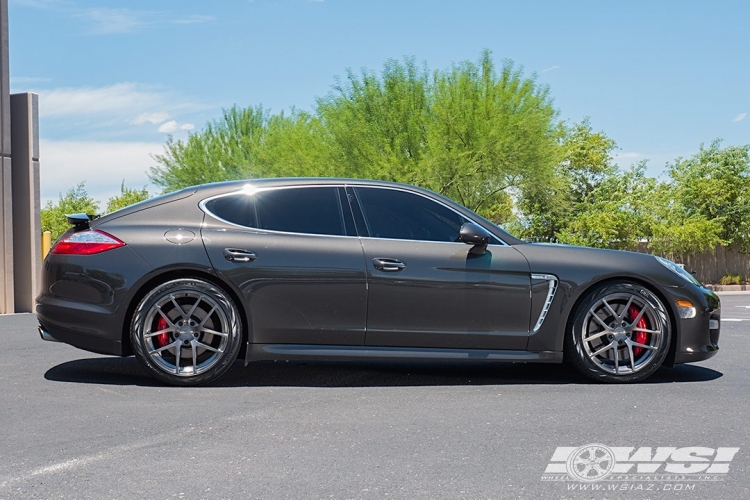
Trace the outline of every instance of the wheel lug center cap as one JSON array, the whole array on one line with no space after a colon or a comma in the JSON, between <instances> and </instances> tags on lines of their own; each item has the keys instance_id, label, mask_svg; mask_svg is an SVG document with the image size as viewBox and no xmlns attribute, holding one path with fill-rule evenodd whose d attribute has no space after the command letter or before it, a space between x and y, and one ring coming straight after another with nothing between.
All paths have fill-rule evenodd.
<instances>
[{"instance_id":1,"label":"wheel lug center cap","mask_svg":"<svg viewBox=\"0 0 750 500\"><path fill-rule=\"evenodd\" d=\"M613 329L613 333L614 339L618 341L622 341L626 339L627 335L623 327L617 327Z\"/></svg>"},{"instance_id":2,"label":"wheel lug center cap","mask_svg":"<svg viewBox=\"0 0 750 500\"><path fill-rule=\"evenodd\" d=\"M193 334L194 332L192 327L188 325L184 325L184 326L179 327L179 333L178 331L179 339L182 340L190 340L193 338Z\"/></svg>"}]
</instances>

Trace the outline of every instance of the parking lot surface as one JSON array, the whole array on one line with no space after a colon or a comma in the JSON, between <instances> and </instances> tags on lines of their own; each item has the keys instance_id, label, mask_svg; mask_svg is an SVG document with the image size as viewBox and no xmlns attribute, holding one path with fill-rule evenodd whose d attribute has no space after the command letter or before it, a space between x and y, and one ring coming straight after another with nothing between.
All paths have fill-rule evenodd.
<instances>
[{"instance_id":1,"label":"parking lot surface","mask_svg":"<svg viewBox=\"0 0 750 500\"><path fill-rule=\"evenodd\" d=\"M522 498L563 499L750 498L750 379L747 347L750 330L750 294L723 295L721 350L715 358L699 364L660 369L646 384L607 386L589 382L564 365L409 362L256 362L243 369L241 362L215 386L192 388L167 387L149 378L134 359L100 356L38 339L34 315L0 316L0 331L5 347L0 353L0 430L0 498L165 498L415 499L442 498L491 499ZM728 472L709 476L655 474L630 480L558 481L546 473L558 447L576 448L591 443L632 450L701 447L684 466L706 463L716 458L704 449L739 448L728 463Z\"/></svg>"}]
</instances>

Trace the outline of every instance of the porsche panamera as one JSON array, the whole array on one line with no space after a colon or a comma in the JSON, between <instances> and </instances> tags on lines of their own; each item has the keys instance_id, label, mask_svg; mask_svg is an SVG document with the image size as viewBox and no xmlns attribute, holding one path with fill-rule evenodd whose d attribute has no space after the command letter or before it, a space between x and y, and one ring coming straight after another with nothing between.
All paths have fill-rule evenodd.
<instances>
[{"instance_id":1,"label":"porsche panamera","mask_svg":"<svg viewBox=\"0 0 750 500\"><path fill-rule=\"evenodd\" d=\"M154 198L98 218L85 214L68 215L71 228L59 238L45 260L42 289L36 307L41 337L101 354L135 357L155 378L174 385L197 385L217 380L238 360L331 359L412 359L568 363L590 378L602 382L641 382L661 367L704 360L717 353L720 328L720 299L672 261L641 253L523 242L466 208L437 194L414 186L386 182L343 179L265 179L200 185Z\"/></svg>"}]
</instances>

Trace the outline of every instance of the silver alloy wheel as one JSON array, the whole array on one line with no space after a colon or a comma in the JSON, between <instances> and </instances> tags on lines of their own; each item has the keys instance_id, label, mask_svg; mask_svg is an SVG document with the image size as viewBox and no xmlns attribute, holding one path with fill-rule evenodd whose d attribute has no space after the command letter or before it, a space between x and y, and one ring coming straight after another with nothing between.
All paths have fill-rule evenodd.
<instances>
[{"instance_id":1,"label":"silver alloy wheel","mask_svg":"<svg viewBox=\"0 0 750 500\"><path fill-rule=\"evenodd\" d=\"M583 350L588 359L604 372L615 375L631 375L641 371L653 363L665 341L665 330L669 321L661 304L655 297L642 291L643 295L635 293L623 292L610 293L596 300L589 308L585 316L579 333Z\"/></svg>"},{"instance_id":2,"label":"silver alloy wheel","mask_svg":"<svg viewBox=\"0 0 750 500\"><path fill-rule=\"evenodd\" d=\"M130 336L132 349L139 362L157 378L170 384L188 386L200 385L216 380L229 370L239 354L243 335L240 314L232 298L219 285L198 276L172 279L159 285L146 294L135 309L132 317Z\"/></svg>"}]
</instances>

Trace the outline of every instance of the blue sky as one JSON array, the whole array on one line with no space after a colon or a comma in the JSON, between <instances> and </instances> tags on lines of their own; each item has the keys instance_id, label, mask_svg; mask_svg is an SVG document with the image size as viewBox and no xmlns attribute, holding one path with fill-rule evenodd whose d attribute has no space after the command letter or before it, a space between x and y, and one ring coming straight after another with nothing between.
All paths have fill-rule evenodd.
<instances>
[{"instance_id":1,"label":"blue sky","mask_svg":"<svg viewBox=\"0 0 750 500\"><path fill-rule=\"evenodd\" d=\"M490 49L498 62L508 57L549 86L561 119L573 122L589 115L592 126L617 140L620 165L626 166L648 157L650 175L659 175L667 161L696 153L700 144L721 136L727 144L742 145L750 142L750 1L517 1L299 0L145 1L9 0L11 90L39 92L43 202L85 179L89 193L102 202L119 191L120 182L136 188L148 184L146 169L156 164L149 155L162 152L168 133L179 139L221 115L221 108L261 104L274 112L294 107L309 110L349 68L379 70L388 58L413 57L434 69L445 69L457 61L478 59L484 47Z\"/></svg>"}]
</instances>

